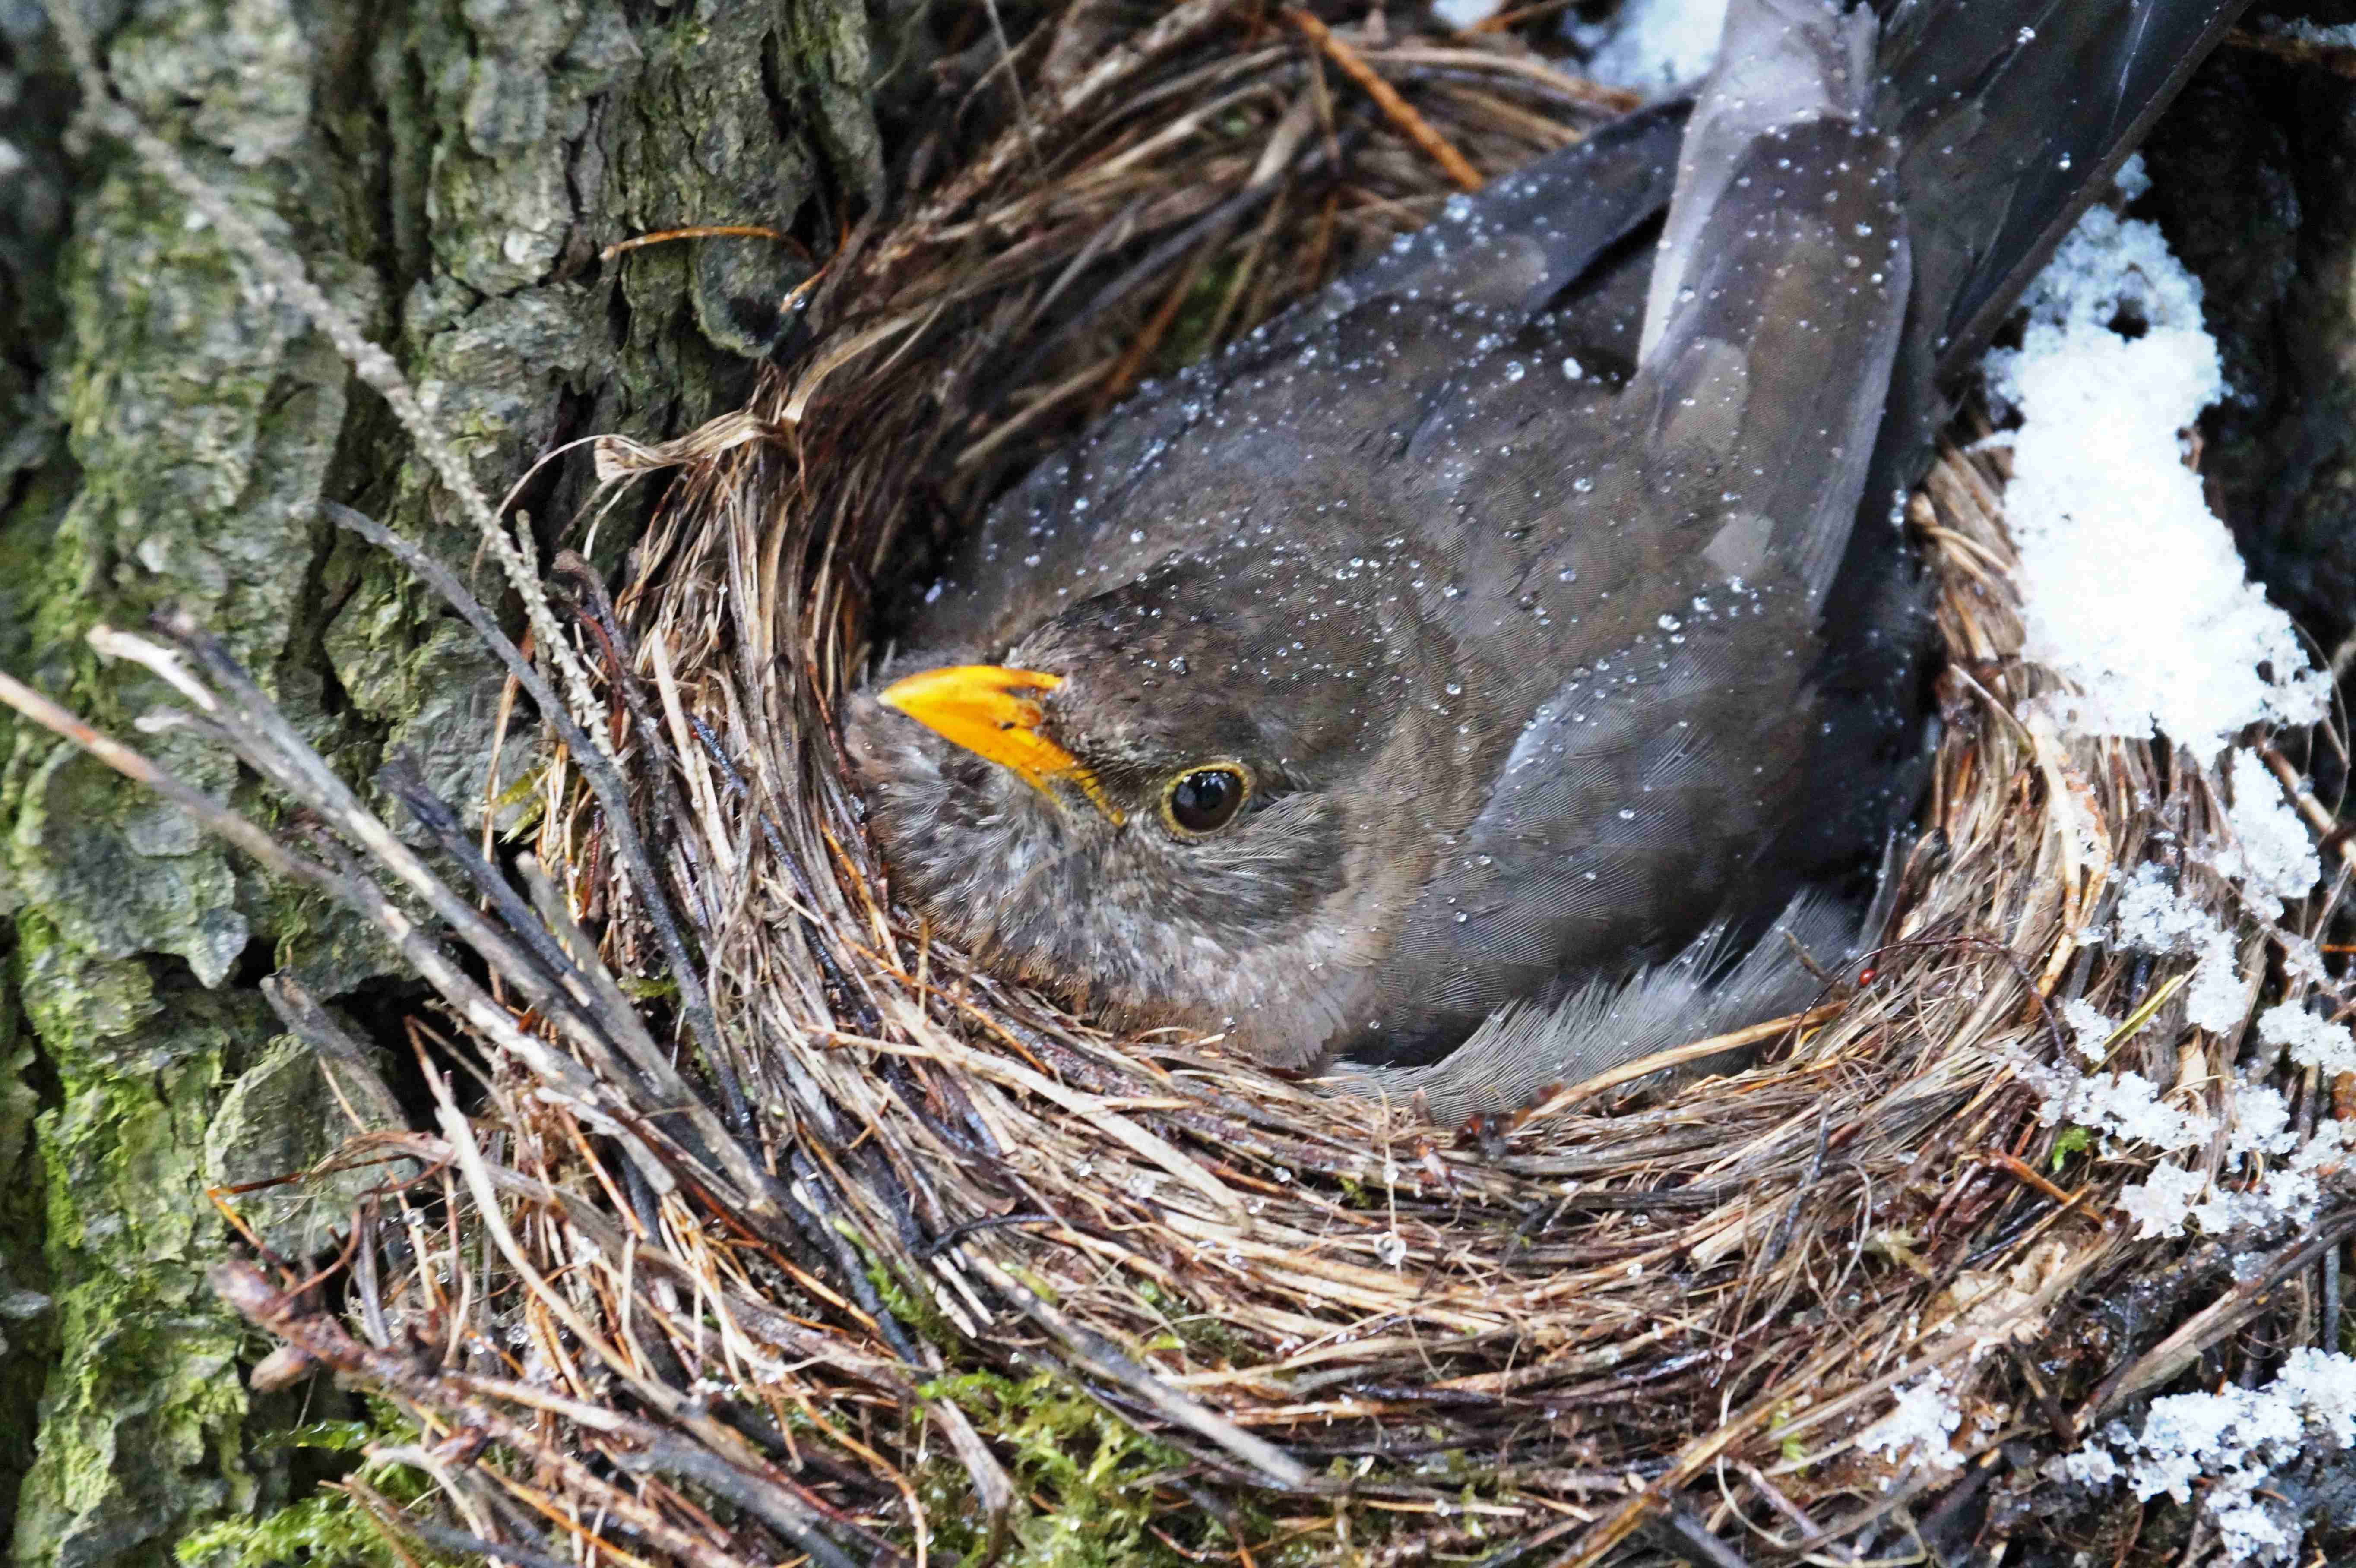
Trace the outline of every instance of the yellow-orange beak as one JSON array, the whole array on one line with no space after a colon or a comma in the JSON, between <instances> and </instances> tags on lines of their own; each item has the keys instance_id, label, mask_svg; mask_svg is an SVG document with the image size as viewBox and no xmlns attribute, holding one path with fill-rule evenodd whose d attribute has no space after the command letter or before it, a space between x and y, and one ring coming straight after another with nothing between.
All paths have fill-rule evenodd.
<instances>
[{"instance_id":1,"label":"yellow-orange beak","mask_svg":"<svg viewBox=\"0 0 2356 1568\"><path fill-rule=\"evenodd\" d=\"M879 702L922 723L958 746L1009 769L1053 800L1052 781L1070 780L1117 826L1123 815L1107 800L1087 769L1072 754L1039 731L1044 716L1039 699L1063 685L1063 677L1041 672L994 666L956 666L929 670L897 680L877 695Z\"/></svg>"}]
</instances>

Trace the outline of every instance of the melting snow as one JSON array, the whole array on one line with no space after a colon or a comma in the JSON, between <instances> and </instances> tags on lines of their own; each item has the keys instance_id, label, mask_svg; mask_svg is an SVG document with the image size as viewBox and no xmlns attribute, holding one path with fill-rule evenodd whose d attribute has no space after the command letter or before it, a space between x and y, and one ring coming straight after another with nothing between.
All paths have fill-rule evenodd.
<instances>
[{"instance_id":1,"label":"melting snow","mask_svg":"<svg viewBox=\"0 0 2356 1568\"><path fill-rule=\"evenodd\" d=\"M2233 742L2251 724L2299 725L2323 717L2330 693L2286 618L2249 581L2225 527L2209 512L2183 445L2200 412L2224 389L2216 347L2203 330L2200 285L2169 251L2157 228L2098 207L2085 216L2029 292L2022 347L1987 357L1989 389L2019 412L2005 516L2019 553L2026 656L2060 672L2079 692L2043 700L2041 716L2073 736L2167 737L2224 774L2227 833L2189 846L2194 860L2237 884L2252 914L2272 923L2312 891L2323 871L2309 832L2262 757ZM2061 1019L2091 1075L2064 1063L2029 1074L2046 1093L2045 1115L2103 1133L2105 1157L2160 1157L2117 1200L2139 1237L2274 1230L2312 1221L2323 1180L2345 1161L2348 1139L2333 1120L2302 1141L2283 1095L2261 1083L2234 1084L2223 1129L2202 1099L2168 1098L2141 1073L2100 1070L2114 1021L2084 1001L2064 1004ZM2242 1029L2253 994L2234 931L2179 890L2176 875L2150 863L2123 873L2108 940L2124 948L2192 960L2182 1004L2190 1026L2223 1036ZM2182 1490L2179 1477L2233 1465L2222 1435L2191 1432L2196 1413L2247 1425L2264 1412L2186 1404L2160 1422L2134 1470L2139 1490ZM2256 1040L2326 1074L2356 1071L2356 1035L2292 1000L2258 1016ZM2248 1552L2274 1551L2288 1541L2245 1489L2216 1501L2217 1527ZM2286 932L2286 971L2301 988L2328 979L2314 946ZM2071 1457L2066 1473L2083 1482L2107 1481L2119 1467L2098 1445ZM2138 157L2119 176L2129 200L2149 185ZM2226 1137L2216 1186L2210 1174L2220 1130ZM2253 1425L2233 1453L2256 1452Z\"/></svg>"}]
</instances>

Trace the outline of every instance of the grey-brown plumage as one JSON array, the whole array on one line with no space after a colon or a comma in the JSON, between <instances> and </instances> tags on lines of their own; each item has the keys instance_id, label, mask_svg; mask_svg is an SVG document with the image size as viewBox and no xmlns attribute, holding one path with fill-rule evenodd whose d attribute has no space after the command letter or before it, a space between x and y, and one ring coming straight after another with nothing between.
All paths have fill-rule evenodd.
<instances>
[{"instance_id":1,"label":"grey-brown plumage","mask_svg":"<svg viewBox=\"0 0 2356 1568\"><path fill-rule=\"evenodd\" d=\"M2236 5L2213 0L1930 0L1841 14L1813 0L1734 0L1724 65L1694 108L1644 112L1490 190L1221 359L1130 404L995 507L847 729L898 892L963 942L1123 1021L1222 1029L1273 1064L1431 1060L1511 1003L1528 1010L1668 960L1706 928L1756 931L1798 891L1869 859L1908 795L1922 623L1913 571L1884 515L1927 451L1934 376L2008 299L2136 126ZM1594 1052L1550 1036L1550 1076L1593 1069ZM1675 192L1660 246L1617 252ZM2082 72L2058 95L2040 49Z\"/></svg>"}]
</instances>

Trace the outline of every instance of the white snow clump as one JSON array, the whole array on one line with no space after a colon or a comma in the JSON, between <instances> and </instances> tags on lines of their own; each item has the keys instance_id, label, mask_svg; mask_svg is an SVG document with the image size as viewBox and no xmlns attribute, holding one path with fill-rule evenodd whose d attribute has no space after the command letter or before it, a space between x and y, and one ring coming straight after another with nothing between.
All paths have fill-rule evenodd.
<instances>
[{"instance_id":1,"label":"white snow clump","mask_svg":"<svg viewBox=\"0 0 2356 1568\"><path fill-rule=\"evenodd\" d=\"M2209 1186L2204 1173L2165 1163L2154 1168L2146 1181L2124 1186L2117 1198L2117 1208L2136 1224L2137 1239L2162 1239L2179 1235L2196 1212L2195 1200Z\"/></svg>"},{"instance_id":2,"label":"white snow clump","mask_svg":"<svg viewBox=\"0 0 2356 1568\"><path fill-rule=\"evenodd\" d=\"M2048 1473L2054 1477L2100 1487L2124 1475L2139 1501L2168 1492L2179 1503L2190 1503L2200 1482L2201 1506L2219 1532L2226 1561L2262 1563L2284 1561L2297 1542L2300 1521L2289 1501L2268 1491L2276 1472L2319 1444L2344 1449L2356 1445L2356 1358L2304 1348L2291 1351L2276 1378L2260 1390L2237 1387L2155 1399L2139 1433L2116 1421L2074 1453L2060 1457Z\"/></svg>"},{"instance_id":3,"label":"white snow clump","mask_svg":"<svg viewBox=\"0 0 2356 1568\"><path fill-rule=\"evenodd\" d=\"M2144 737L2158 731L2208 760L2251 721L2302 724L2321 718L2329 699L2329 678L2311 667L2288 619L2249 583L2229 532L2205 507L2200 478L2184 465L2180 436L2223 390L2218 351L2202 328L2200 284L2169 252L2156 226L2097 207L2088 211L2026 294L2029 319L2020 348L1990 352L1985 364L1992 390L2021 412L2005 517L2020 558L2026 656L2063 675L2083 695L2049 699L2066 732Z\"/></svg>"},{"instance_id":4,"label":"white snow clump","mask_svg":"<svg viewBox=\"0 0 2356 1568\"><path fill-rule=\"evenodd\" d=\"M2205 908L2185 898L2170 885L2164 869L2148 863L2136 868L2121 892L2114 918L2114 939L2121 945L2159 955L2186 955L2197 959L2186 993L2187 1019L2194 1026L2216 1033L2230 1032L2243 1023L2248 991L2239 969L2234 940Z\"/></svg>"},{"instance_id":5,"label":"white snow clump","mask_svg":"<svg viewBox=\"0 0 2356 1568\"><path fill-rule=\"evenodd\" d=\"M2333 1024L2308 1011L2302 1004L2286 1002L2266 1009L2256 1019L2260 1040L2266 1044L2286 1048L2296 1063L2321 1068L2327 1075L2356 1072L2356 1038L2346 1026Z\"/></svg>"},{"instance_id":6,"label":"white snow clump","mask_svg":"<svg viewBox=\"0 0 2356 1568\"><path fill-rule=\"evenodd\" d=\"M2301 18L2289 20L2269 19L2262 24L2264 30L2272 35L2330 48L2356 49L2356 23L2329 27Z\"/></svg>"},{"instance_id":7,"label":"white snow clump","mask_svg":"<svg viewBox=\"0 0 2356 1568\"><path fill-rule=\"evenodd\" d=\"M2207 510L2200 480L2183 463L2185 433L2224 389L2217 349L2202 327L2201 285L2170 253L2156 227L2098 206L2085 215L2028 293L2022 346L1987 356L1990 390L2019 412L2005 518L2019 554L2026 656L2064 676L2077 693L2040 699L2040 713L2072 736L2165 737L2222 766L2230 784L2229 835L2188 848L2246 894L2255 916L2275 921L2321 878L2311 837L2263 759L2231 743L2252 723L2304 724L2322 718L2330 698L2328 676L2311 666L2291 624L2249 581L2227 529ZM2235 1087L2224 1178L2247 1189L2211 1188L2206 1160L2162 1161L2120 1193L2117 1205L2145 1239L2304 1221L2315 1213L2320 1177L2344 1157L2339 1123L2328 1123L2302 1145L2280 1094L2257 1084ZM2222 1036L2242 1028L2251 997L2234 933L2155 864L2126 872L2107 939L2121 947L2193 960L2182 1000L2190 1025ZM2220 1129L2203 1110L2172 1108L2139 1073L2078 1075L2064 1064L2041 1079L2048 1124L2062 1118L2164 1155L2209 1146ZM2356 1071L2356 1035L2288 1003L2259 1017L2258 1039L2328 1072ZM2062 1009L2078 1054L2097 1064L2115 1024L2083 1001ZM2319 953L2294 939L2286 966L2311 984L2325 979ZM2150 186L2137 157L2120 172L2120 192L2131 201ZM2244 1523L2253 1540L2265 1535L2263 1515Z\"/></svg>"},{"instance_id":8,"label":"white snow clump","mask_svg":"<svg viewBox=\"0 0 2356 1568\"><path fill-rule=\"evenodd\" d=\"M1502 8L1502 0L1432 0L1430 10L1438 19L1449 27L1461 31L1472 27L1497 13Z\"/></svg>"},{"instance_id":9,"label":"white snow clump","mask_svg":"<svg viewBox=\"0 0 2356 1568\"><path fill-rule=\"evenodd\" d=\"M1965 1456L1952 1446L1952 1435L1961 1424L1962 1414L1948 1381L1935 1368L1912 1387L1897 1390L1890 1413L1858 1434L1854 1441L1860 1451L1883 1454L1895 1463L1915 1456L1933 1469L1952 1469L1961 1467ZM1893 1477L1884 1478L1885 1489L1895 1481Z\"/></svg>"},{"instance_id":10,"label":"white snow clump","mask_svg":"<svg viewBox=\"0 0 2356 1568\"><path fill-rule=\"evenodd\" d=\"M2233 752L2229 769L2233 797L2227 815L2234 842L2212 847L2211 857L2219 870L2243 884L2262 913L2278 919L2285 902L2303 899L2322 876L2322 866L2307 827L2285 798L2274 773L2258 755L2244 748Z\"/></svg>"},{"instance_id":11,"label":"white snow clump","mask_svg":"<svg viewBox=\"0 0 2356 1568\"><path fill-rule=\"evenodd\" d=\"M2062 1020L2069 1029L2072 1042L2079 1053L2091 1062L2099 1065L2106 1059L2105 1045L2120 1025L2083 998L2072 998L2062 1003L2060 1011Z\"/></svg>"},{"instance_id":12,"label":"white snow clump","mask_svg":"<svg viewBox=\"0 0 2356 1568\"><path fill-rule=\"evenodd\" d=\"M2138 1072L2126 1072L2115 1076L2099 1072L2081 1079L2046 1104L2043 1118L2048 1125L2062 1118L2114 1137L2147 1144L2167 1152L2207 1142L2216 1131L2214 1121L2204 1114L2176 1109L2163 1103L2158 1086Z\"/></svg>"}]
</instances>

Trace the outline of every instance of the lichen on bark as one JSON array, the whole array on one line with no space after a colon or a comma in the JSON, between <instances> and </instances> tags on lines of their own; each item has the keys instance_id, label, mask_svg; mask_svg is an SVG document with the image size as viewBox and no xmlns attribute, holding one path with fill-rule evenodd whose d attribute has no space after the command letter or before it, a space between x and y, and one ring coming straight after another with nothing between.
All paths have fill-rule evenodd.
<instances>
[{"instance_id":1,"label":"lichen on bark","mask_svg":"<svg viewBox=\"0 0 2356 1568\"><path fill-rule=\"evenodd\" d=\"M78 4L122 99L398 356L437 421L496 497L556 443L596 431L662 440L740 400L806 261L763 238L659 246L601 262L602 247L648 230L703 223L792 228L826 169L878 144L859 80L864 9L840 0L798 0L793 13L711 4L634 12L611 0L137 0ZM0 163L0 664L119 734L165 693L155 681L97 660L83 636L99 621L132 627L167 603L193 611L356 784L402 746L454 802L479 802L499 679L482 653L404 573L321 523L320 496L360 506L472 571L478 552L385 411L289 303L121 147L67 133L71 73L37 9L0 9L0 93L37 112ZM207 1180L315 1158L331 1127L267 1144L240 1131L323 1104L252 984L277 965L329 998L388 970L385 950L349 919L233 861L179 818L38 733L0 723L0 906L12 933L0 1060L0 1511L18 1564L161 1563L195 1527L284 1499L284 1456L256 1435L278 1415L247 1394L238 1363L258 1350L201 1285L230 1240L204 1194ZM225 756L183 733L138 740L187 781L268 814L267 796ZM578 457L541 473L524 495L544 547L588 491ZM811 128L803 37L822 41L826 139ZM272 1240L298 1247L326 1203L278 1212ZM607 524L603 560L633 521Z\"/></svg>"}]
</instances>

